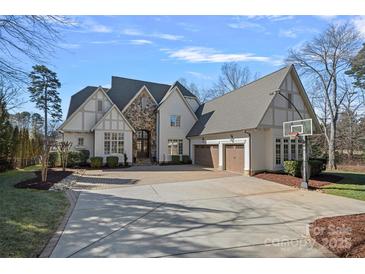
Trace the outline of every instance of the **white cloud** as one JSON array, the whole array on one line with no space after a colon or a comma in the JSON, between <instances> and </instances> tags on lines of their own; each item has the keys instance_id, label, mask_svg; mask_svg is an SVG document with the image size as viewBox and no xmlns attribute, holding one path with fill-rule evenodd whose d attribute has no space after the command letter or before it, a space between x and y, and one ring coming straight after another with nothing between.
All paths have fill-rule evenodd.
<instances>
[{"instance_id":1,"label":"white cloud","mask_svg":"<svg viewBox=\"0 0 365 274\"><path fill-rule=\"evenodd\" d=\"M98 41L92 41L89 43L93 44L98 45L118 44L120 42L117 40L102 40Z\"/></svg>"},{"instance_id":2,"label":"white cloud","mask_svg":"<svg viewBox=\"0 0 365 274\"><path fill-rule=\"evenodd\" d=\"M199 72L191 71L190 71L186 72L186 73L191 75L196 78L206 80L210 80L213 78L209 76Z\"/></svg>"},{"instance_id":3,"label":"white cloud","mask_svg":"<svg viewBox=\"0 0 365 274\"><path fill-rule=\"evenodd\" d=\"M248 18L253 19L259 19L257 20L263 19L267 19L274 22L280 21L291 20L295 18L293 15L262 15L258 16L254 15L252 16L248 16Z\"/></svg>"},{"instance_id":4,"label":"white cloud","mask_svg":"<svg viewBox=\"0 0 365 274\"><path fill-rule=\"evenodd\" d=\"M236 22L228 24L229 27L236 29L256 29L262 31L266 29L261 25L257 23L245 21L240 20Z\"/></svg>"},{"instance_id":5,"label":"white cloud","mask_svg":"<svg viewBox=\"0 0 365 274\"><path fill-rule=\"evenodd\" d=\"M139 30L135 29L124 29L123 31L122 29L122 34L130 36L137 36L152 37L160 39L173 41L182 40L184 37L181 35L170 34L164 33L145 33Z\"/></svg>"},{"instance_id":6,"label":"white cloud","mask_svg":"<svg viewBox=\"0 0 365 274\"><path fill-rule=\"evenodd\" d=\"M316 17L327 22L331 22L337 18L337 16L335 15L317 15L314 17Z\"/></svg>"},{"instance_id":7,"label":"white cloud","mask_svg":"<svg viewBox=\"0 0 365 274\"><path fill-rule=\"evenodd\" d=\"M123 31L122 29L122 34L132 36L140 36L144 34L138 30L134 29L124 29Z\"/></svg>"},{"instance_id":8,"label":"white cloud","mask_svg":"<svg viewBox=\"0 0 365 274\"><path fill-rule=\"evenodd\" d=\"M180 60L186 61L192 63L203 63L201 62L210 63L218 63L240 61L244 61L267 62L277 62L270 57L262 56L258 56L254 54L250 53L223 53L211 48L201 47L187 47L177 50L171 50L167 51L170 58L174 58Z\"/></svg>"},{"instance_id":9,"label":"white cloud","mask_svg":"<svg viewBox=\"0 0 365 274\"><path fill-rule=\"evenodd\" d=\"M358 16L351 20L351 21L354 26L363 38L365 39L365 16Z\"/></svg>"},{"instance_id":10,"label":"white cloud","mask_svg":"<svg viewBox=\"0 0 365 274\"><path fill-rule=\"evenodd\" d=\"M173 41L182 40L184 37L180 35L176 35L163 33L153 33L155 34L147 35L148 36L154 37L166 40L171 40Z\"/></svg>"},{"instance_id":11,"label":"white cloud","mask_svg":"<svg viewBox=\"0 0 365 274\"><path fill-rule=\"evenodd\" d=\"M152 44L153 42L149 40L139 39L135 39L137 40L130 40L130 43L134 45L145 45Z\"/></svg>"},{"instance_id":12,"label":"white cloud","mask_svg":"<svg viewBox=\"0 0 365 274\"><path fill-rule=\"evenodd\" d=\"M313 33L311 34L317 33L320 31L314 28L300 27L293 27L295 28L284 29L280 29L279 34L280 37L295 38L297 38L300 34L305 33Z\"/></svg>"},{"instance_id":13,"label":"white cloud","mask_svg":"<svg viewBox=\"0 0 365 274\"><path fill-rule=\"evenodd\" d=\"M292 29L289 29L285 30L280 30L279 32L279 36L284 37L292 38L296 38L297 37L297 33Z\"/></svg>"},{"instance_id":14,"label":"white cloud","mask_svg":"<svg viewBox=\"0 0 365 274\"><path fill-rule=\"evenodd\" d=\"M87 18L81 22L81 27L85 30L89 32L104 33L110 33L114 30L108 26L101 24L90 18Z\"/></svg>"},{"instance_id":15,"label":"white cloud","mask_svg":"<svg viewBox=\"0 0 365 274\"><path fill-rule=\"evenodd\" d=\"M81 45L80 44L70 43L61 43L58 45L62 48L67 49L77 49L81 47Z\"/></svg>"}]
</instances>

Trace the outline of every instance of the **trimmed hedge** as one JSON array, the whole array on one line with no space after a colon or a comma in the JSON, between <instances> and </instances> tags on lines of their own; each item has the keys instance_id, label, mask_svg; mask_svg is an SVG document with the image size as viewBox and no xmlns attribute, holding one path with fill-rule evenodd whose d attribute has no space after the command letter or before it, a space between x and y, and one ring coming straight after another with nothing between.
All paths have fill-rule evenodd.
<instances>
[{"instance_id":1,"label":"trimmed hedge","mask_svg":"<svg viewBox=\"0 0 365 274\"><path fill-rule=\"evenodd\" d=\"M109 156L107 157L106 158L106 163L109 168L114 168L118 167L118 163L119 159L117 156Z\"/></svg>"},{"instance_id":2,"label":"trimmed hedge","mask_svg":"<svg viewBox=\"0 0 365 274\"><path fill-rule=\"evenodd\" d=\"M3 159L0 159L0 172L4 172L8 170L13 168L12 164L7 160Z\"/></svg>"},{"instance_id":3,"label":"trimmed hedge","mask_svg":"<svg viewBox=\"0 0 365 274\"><path fill-rule=\"evenodd\" d=\"M171 162L174 164L179 164L180 162L180 155L172 155L171 158Z\"/></svg>"},{"instance_id":4,"label":"trimmed hedge","mask_svg":"<svg viewBox=\"0 0 365 274\"><path fill-rule=\"evenodd\" d=\"M182 158L182 163L185 164L192 164L192 161L188 155L183 155Z\"/></svg>"},{"instance_id":5,"label":"trimmed hedge","mask_svg":"<svg viewBox=\"0 0 365 274\"><path fill-rule=\"evenodd\" d=\"M48 164L49 167L57 167L61 165L61 161L59 152L55 151L49 153Z\"/></svg>"},{"instance_id":6,"label":"trimmed hedge","mask_svg":"<svg viewBox=\"0 0 365 274\"><path fill-rule=\"evenodd\" d=\"M288 161L284 161L284 172L292 176L299 177L303 176L302 175L302 162L304 161L290 160L286 160ZM314 177L319 175L325 168L325 166L321 160L308 160L309 170L310 177Z\"/></svg>"},{"instance_id":7,"label":"trimmed hedge","mask_svg":"<svg viewBox=\"0 0 365 274\"><path fill-rule=\"evenodd\" d=\"M87 160L89 159L90 155L90 151L88 150L79 150L80 156L80 165L84 166L87 165Z\"/></svg>"},{"instance_id":8,"label":"trimmed hedge","mask_svg":"<svg viewBox=\"0 0 365 274\"><path fill-rule=\"evenodd\" d=\"M292 176L299 177L301 176L301 171L302 161L292 160L286 160L288 161L284 161L284 172Z\"/></svg>"},{"instance_id":9,"label":"trimmed hedge","mask_svg":"<svg viewBox=\"0 0 365 274\"><path fill-rule=\"evenodd\" d=\"M81 161L81 153L78 151L70 151L69 153L68 151L67 166L68 167L75 167L80 165Z\"/></svg>"},{"instance_id":10,"label":"trimmed hedge","mask_svg":"<svg viewBox=\"0 0 365 274\"><path fill-rule=\"evenodd\" d=\"M103 157L91 157L90 160L91 168L101 168L103 164Z\"/></svg>"}]
</instances>

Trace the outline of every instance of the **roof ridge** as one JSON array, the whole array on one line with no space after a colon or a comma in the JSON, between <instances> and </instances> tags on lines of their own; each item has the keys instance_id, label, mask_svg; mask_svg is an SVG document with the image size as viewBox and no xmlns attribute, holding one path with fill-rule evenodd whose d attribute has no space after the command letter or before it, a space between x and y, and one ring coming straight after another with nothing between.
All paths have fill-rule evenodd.
<instances>
[{"instance_id":1,"label":"roof ridge","mask_svg":"<svg viewBox=\"0 0 365 274\"><path fill-rule=\"evenodd\" d=\"M116 78L121 78L123 79L135 81L148 83L161 85L170 86L172 85L170 84L168 84L156 82L148 81L136 79L126 77L118 76L113 76L112 74L112 79L113 77Z\"/></svg>"},{"instance_id":2,"label":"roof ridge","mask_svg":"<svg viewBox=\"0 0 365 274\"><path fill-rule=\"evenodd\" d=\"M271 74L277 73L282 70L290 68L293 65L288 65L286 66L281 68L277 70L263 76L248 83L243 85L238 88L228 92L224 94L214 98L208 101L201 105L206 105L204 104L209 103L217 99L224 97L224 96L232 93L237 91L242 88L252 84L267 77L273 75Z\"/></svg>"}]
</instances>

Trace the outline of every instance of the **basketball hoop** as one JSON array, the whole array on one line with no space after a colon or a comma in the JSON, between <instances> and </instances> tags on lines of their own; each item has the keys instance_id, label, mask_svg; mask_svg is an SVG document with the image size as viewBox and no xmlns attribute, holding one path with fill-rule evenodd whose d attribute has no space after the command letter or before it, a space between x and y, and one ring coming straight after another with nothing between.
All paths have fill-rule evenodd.
<instances>
[{"instance_id":1,"label":"basketball hoop","mask_svg":"<svg viewBox=\"0 0 365 274\"><path fill-rule=\"evenodd\" d=\"M299 139L299 132L290 132L289 134L290 140L295 140Z\"/></svg>"}]
</instances>

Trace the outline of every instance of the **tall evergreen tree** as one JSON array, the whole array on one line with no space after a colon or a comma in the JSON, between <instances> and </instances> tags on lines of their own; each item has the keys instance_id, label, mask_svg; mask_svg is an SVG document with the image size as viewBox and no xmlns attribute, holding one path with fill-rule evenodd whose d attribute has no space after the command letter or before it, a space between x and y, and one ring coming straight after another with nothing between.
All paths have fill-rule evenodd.
<instances>
[{"instance_id":1,"label":"tall evergreen tree","mask_svg":"<svg viewBox=\"0 0 365 274\"><path fill-rule=\"evenodd\" d=\"M354 58L352 59L351 64L351 68L345 73L347 74L353 77L354 77L355 81L354 84L355 86L360 88L365 89L365 43L364 43L362 48Z\"/></svg>"},{"instance_id":2,"label":"tall evergreen tree","mask_svg":"<svg viewBox=\"0 0 365 274\"><path fill-rule=\"evenodd\" d=\"M37 65L33 66L33 70L29 75L31 82L31 84L28 89L30 93L31 101L35 103L37 108L43 112L44 116L44 143L42 157L42 181L46 183L47 177L47 171L49 151L51 145L48 139L48 131L49 115L52 121L60 121L62 117L61 100L58 90L61 86L61 84L57 77L57 74L49 69L43 65Z\"/></svg>"}]
</instances>

